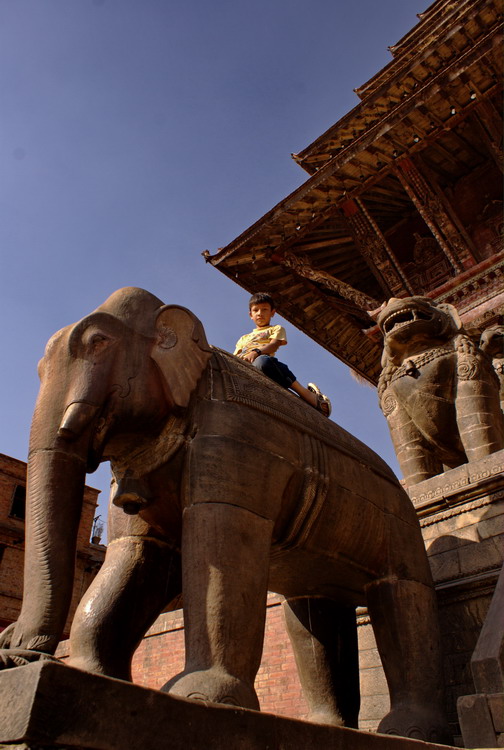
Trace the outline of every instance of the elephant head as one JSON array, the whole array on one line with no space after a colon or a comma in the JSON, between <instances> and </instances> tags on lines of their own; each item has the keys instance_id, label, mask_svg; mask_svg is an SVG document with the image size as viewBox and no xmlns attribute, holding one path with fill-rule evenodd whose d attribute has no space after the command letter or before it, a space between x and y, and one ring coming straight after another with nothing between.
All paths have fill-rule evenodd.
<instances>
[{"instance_id":1,"label":"elephant head","mask_svg":"<svg viewBox=\"0 0 504 750\"><path fill-rule=\"evenodd\" d=\"M62 329L51 338L39 366L41 385L31 429L28 465L26 543L23 605L18 621L5 631L0 642L4 648L52 653L61 637L70 606L77 532L80 518L86 471L93 472L123 432L126 423L130 434L137 430L156 432L169 413L180 413L187 408L194 390L211 353L200 322L185 308L164 304L152 294L138 288L125 288L117 291L99 308L76 324Z\"/></svg>"}]
</instances>

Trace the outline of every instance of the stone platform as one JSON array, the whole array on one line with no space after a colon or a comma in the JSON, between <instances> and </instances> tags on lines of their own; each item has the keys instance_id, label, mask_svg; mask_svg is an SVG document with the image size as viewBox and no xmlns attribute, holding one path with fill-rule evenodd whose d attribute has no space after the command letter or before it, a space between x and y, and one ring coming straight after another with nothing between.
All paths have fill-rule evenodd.
<instances>
[{"instance_id":1,"label":"stone platform","mask_svg":"<svg viewBox=\"0 0 504 750\"><path fill-rule=\"evenodd\" d=\"M447 750L447 746L342 728L334 728L228 706L212 705L174 697L126 682L83 672L58 663L45 661L0 672L0 748L12 750L377 750Z\"/></svg>"},{"instance_id":2,"label":"stone platform","mask_svg":"<svg viewBox=\"0 0 504 750\"><path fill-rule=\"evenodd\" d=\"M457 701L460 697L471 696L476 692L471 671L471 660L488 612L503 563L504 551L504 451L499 451L483 459L462 465L411 487L408 491L418 515L437 592L443 648L447 715L452 728L455 745L462 746L463 742L458 722ZM361 610L359 618L359 639L362 698L359 727L374 729L389 707L388 690L369 619L365 610Z\"/></svg>"}]
</instances>

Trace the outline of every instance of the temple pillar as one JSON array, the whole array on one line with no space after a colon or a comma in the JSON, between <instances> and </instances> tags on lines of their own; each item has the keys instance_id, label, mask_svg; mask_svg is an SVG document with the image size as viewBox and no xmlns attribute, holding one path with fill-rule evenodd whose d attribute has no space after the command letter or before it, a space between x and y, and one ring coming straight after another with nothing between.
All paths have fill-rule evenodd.
<instances>
[{"instance_id":1,"label":"temple pillar","mask_svg":"<svg viewBox=\"0 0 504 750\"><path fill-rule=\"evenodd\" d=\"M445 204L440 195L425 179L411 159L406 157L398 161L394 171L421 216L431 231L452 267L459 273L475 264L475 259L470 249L450 215L450 210Z\"/></svg>"},{"instance_id":2,"label":"temple pillar","mask_svg":"<svg viewBox=\"0 0 504 750\"><path fill-rule=\"evenodd\" d=\"M393 253L381 231L363 204L359 199L349 199L342 204L341 208L350 228L353 237L362 255L365 259L373 274L377 279L386 297L403 297L415 293L401 269Z\"/></svg>"},{"instance_id":3,"label":"temple pillar","mask_svg":"<svg viewBox=\"0 0 504 750\"><path fill-rule=\"evenodd\" d=\"M504 154L502 146L502 122L500 112L496 111L491 101L485 100L477 105L470 117L471 121L476 127L479 134L490 155L501 172L504 171Z\"/></svg>"}]
</instances>

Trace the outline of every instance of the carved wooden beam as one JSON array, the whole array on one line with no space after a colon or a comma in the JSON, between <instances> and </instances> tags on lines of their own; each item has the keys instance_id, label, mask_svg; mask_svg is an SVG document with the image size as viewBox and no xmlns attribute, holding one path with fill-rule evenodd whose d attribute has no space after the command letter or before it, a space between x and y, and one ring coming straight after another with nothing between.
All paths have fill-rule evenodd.
<instances>
[{"instance_id":1,"label":"carved wooden beam","mask_svg":"<svg viewBox=\"0 0 504 750\"><path fill-rule=\"evenodd\" d=\"M495 110L490 102L484 101L479 103L471 115L471 121L476 127L489 153L494 160L499 169L504 172L504 154L502 146L502 122L496 122Z\"/></svg>"},{"instance_id":2,"label":"carved wooden beam","mask_svg":"<svg viewBox=\"0 0 504 750\"><path fill-rule=\"evenodd\" d=\"M392 296L403 297L415 293L401 269L393 253L381 231L363 204L359 199L344 201L341 207L352 235L366 262L382 288L386 299Z\"/></svg>"},{"instance_id":3,"label":"carved wooden beam","mask_svg":"<svg viewBox=\"0 0 504 750\"><path fill-rule=\"evenodd\" d=\"M353 304L360 311L366 312L377 307L380 303L375 299L356 289L350 285L336 278L324 271L313 268L310 263L307 257L302 255L295 255L285 250L282 254L277 253L273 253L271 257L273 261L280 263L291 270L298 275L304 278L317 283L327 289L336 293ZM351 307L346 309L351 312Z\"/></svg>"},{"instance_id":4,"label":"carved wooden beam","mask_svg":"<svg viewBox=\"0 0 504 750\"><path fill-rule=\"evenodd\" d=\"M470 251L450 217L440 198L435 191L424 178L411 159L406 157L397 162L394 171L404 188L440 246L453 268L459 273L465 269L473 265L475 261Z\"/></svg>"}]
</instances>

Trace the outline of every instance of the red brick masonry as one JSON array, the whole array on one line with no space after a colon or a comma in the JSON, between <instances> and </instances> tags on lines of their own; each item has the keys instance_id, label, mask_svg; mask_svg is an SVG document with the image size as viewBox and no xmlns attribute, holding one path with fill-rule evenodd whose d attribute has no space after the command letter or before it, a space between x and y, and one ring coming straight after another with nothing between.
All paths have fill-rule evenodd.
<instances>
[{"instance_id":1,"label":"red brick masonry","mask_svg":"<svg viewBox=\"0 0 504 750\"><path fill-rule=\"evenodd\" d=\"M268 594L267 613L263 657L255 683L262 711L298 718L307 718L307 708L298 679L294 657L284 623L280 596L273 594ZM173 676L184 668L184 635L182 609L161 615L147 633L135 654L132 667L133 681L137 684L148 687L159 688Z\"/></svg>"}]
</instances>

